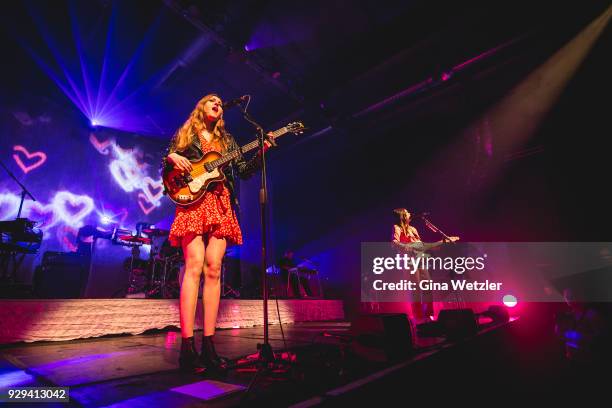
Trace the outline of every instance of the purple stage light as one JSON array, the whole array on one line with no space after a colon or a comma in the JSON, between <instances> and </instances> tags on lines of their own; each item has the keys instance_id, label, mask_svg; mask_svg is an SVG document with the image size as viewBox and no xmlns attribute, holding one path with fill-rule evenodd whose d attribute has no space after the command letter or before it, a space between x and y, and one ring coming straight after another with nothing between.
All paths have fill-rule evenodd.
<instances>
[{"instance_id":1,"label":"purple stage light","mask_svg":"<svg viewBox=\"0 0 612 408\"><path fill-rule=\"evenodd\" d=\"M160 12L147 29L135 50L126 56L121 47L113 44L113 38L123 35L118 30L117 21L121 16L121 8L113 6L111 10L104 10L109 14L105 38L100 42L98 36L91 35L91 28L88 17L77 3L69 2L66 11L70 19L70 32L73 44L66 45L58 41L57 35L50 28L46 17L33 7L28 10L35 24L36 29L46 48L42 49L30 43L26 36L17 31L14 33L19 43L39 66L55 83L88 120L90 126L94 128L98 126L148 134L162 134L165 130L148 119L144 113L151 113L147 105L151 104L151 93L158 84L160 77L164 77L168 66L176 66L175 60L143 70L143 57L151 46L165 15ZM97 49L103 50L103 54L95 56ZM51 57L45 57L50 52Z\"/></svg>"},{"instance_id":2,"label":"purple stage light","mask_svg":"<svg viewBox=\"0 0 612 408\"><path fill-rule=\"evenodd\" d=\"M113 222L113 218L107 215L102 215L100 218L100 222L103 224L107 225Z\"/></svg>"}]
</instances>

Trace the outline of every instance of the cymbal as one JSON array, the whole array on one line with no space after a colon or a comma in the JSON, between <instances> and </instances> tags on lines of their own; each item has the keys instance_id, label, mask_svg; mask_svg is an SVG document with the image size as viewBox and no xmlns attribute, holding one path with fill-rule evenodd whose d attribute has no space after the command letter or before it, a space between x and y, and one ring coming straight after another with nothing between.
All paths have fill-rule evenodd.
<instances>
[{"instance_id":1,"label":"cymbal","mask_svg":"<svg viewBox=\"0 0 612 408\"><path fill-rule=\"evenodd\" d=\"M168 230L153 228L146 228L148 229L143 229L142 232L150 236L165 236L169 235L169 231Z\"/></svg>"},{"instance_id":2,"label":"cymbal","mask_svg":"<svg viewBox=\"0 0 612 408\"><path fill-rule=\"evenodd\" d=\"M135 236L129 235L120 235L116 237L118 238L118 239L123 241L136 243L147 244L151 244L151 239L149 238Z\"/></svg>"}]
</instances>

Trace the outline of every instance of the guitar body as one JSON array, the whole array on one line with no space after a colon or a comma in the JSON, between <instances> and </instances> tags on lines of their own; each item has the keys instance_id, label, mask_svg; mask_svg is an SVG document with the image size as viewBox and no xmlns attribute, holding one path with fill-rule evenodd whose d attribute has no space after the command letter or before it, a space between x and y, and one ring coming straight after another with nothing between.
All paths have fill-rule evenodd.
<instances>
[{"instance_id":1,"label":"guitar body","mask_svg":"<svg viewBox=\"0 0 612 408\"><path fill-rule=\"evenodd\" d=\"M168 197L176 204L182 206L188 206L199 201L204 195L210 185L217 182L221 182L225 180L225 176L222 170L225 165L238 157L242 154L260 147L259 141L256 140L238 149L228 152L224 155L215 151L211 151L207 153L198 161L192 162L192 169L188 174L176 169L173 169L163 174L162 178ZM305 128L302 122L293 122L273 132L268 133L269 140L273 140L285 134L290 133L298 134L302 133Z\"/></svg>"},{"instance_id":2,"label":"guitar body","mask_svg":"<svg viewBox=\"0 0 612 408\"><path fill-rule=\"evenodd\" d=\"M210 185L217 182L221 182L225 180L225 176L221 168L217 167L209 171L205 168L206 164L222 157L220 153L214 151L210 151L203 156L200 160L192 163L192 171L187 174L175 168L163 175L163 182L169 198L178 205L184 206L188 206L199 201L204 195Z\"/></svg>"}]
</instances>

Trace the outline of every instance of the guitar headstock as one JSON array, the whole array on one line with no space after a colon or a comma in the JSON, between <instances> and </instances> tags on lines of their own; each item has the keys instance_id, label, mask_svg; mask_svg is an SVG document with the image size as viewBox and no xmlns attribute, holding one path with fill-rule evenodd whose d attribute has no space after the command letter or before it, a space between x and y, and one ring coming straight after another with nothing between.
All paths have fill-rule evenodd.
<instances>
[{"instance_id":1,"label":"guitar headstock","mask_svg":"<svg viewBox=\"0 0 612 408\"><path fill-rule=\"evenodd\" d=\"M285 126L285 128L288 133L301 134L307 129L302 122L292 122Z\"/></svg>"}]
</instances>

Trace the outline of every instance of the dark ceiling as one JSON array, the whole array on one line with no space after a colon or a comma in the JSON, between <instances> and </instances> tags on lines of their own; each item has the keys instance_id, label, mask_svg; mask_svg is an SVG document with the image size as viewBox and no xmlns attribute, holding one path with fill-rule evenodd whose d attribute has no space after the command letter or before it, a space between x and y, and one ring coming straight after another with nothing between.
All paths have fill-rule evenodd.
<instances>
[{"instance_id":1,"label":"dark ceiling","mask_svg":"<svg viewBox=\"0 0 612 408\"><path fill-rule=\"evenodd\" d=\"M313 134L349 123L374 104L402 103L411 92L405 92L389 102L385 100L428 78L438 80L445 71L490 50L499 49L469 67L473 73L489 70L527 52L533 52L542 41L561 41L596 14L606 2L573 2L397 1L236 1L214 2L181 0L149 1L63 1L50 2L38 1L13 2L4 6L2 44L12 63L5 66L5 90L13 93L52 87L59 89L50 79L54 73L59 83L67 84L69 75L78 91L84 95L89 81L89 92L99 99L110 98L110 105L119 105L107 126L167 138L185 118L197 99L207 92L218 92L225 100L244 94L252 94L251 113L269 128L297 118L307 121ZM250 129L235 112L228 112L230 127L236 134L248 133Z\"/></svg>"}]
</instances>

